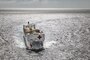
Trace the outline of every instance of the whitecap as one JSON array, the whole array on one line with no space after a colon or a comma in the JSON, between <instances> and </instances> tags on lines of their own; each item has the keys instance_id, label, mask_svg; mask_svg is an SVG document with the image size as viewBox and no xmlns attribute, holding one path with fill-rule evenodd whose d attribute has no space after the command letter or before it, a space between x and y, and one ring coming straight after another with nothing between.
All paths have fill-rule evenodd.
<instances>
[{"instance_id":1,"label":"whitecap","mask_svg":"<svg viewBox=\"0 0 90 60\"><path fill-rule=\"evenodd\" d=\"M54 46L54 44L58 43L55 41L48 41L44 43L44 48L49 48L53 46Z\"/></svg>"}]
</instances>

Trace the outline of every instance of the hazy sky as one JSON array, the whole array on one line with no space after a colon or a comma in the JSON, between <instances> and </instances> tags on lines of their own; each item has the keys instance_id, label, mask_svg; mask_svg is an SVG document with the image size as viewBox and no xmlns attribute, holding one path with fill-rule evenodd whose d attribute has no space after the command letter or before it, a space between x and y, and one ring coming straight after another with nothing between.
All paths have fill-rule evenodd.
<instances>
[{"instance_id":1,"label":"hazy sky","mask_svg":"<svg viewBox=\"0 0 90 60\"><path fill-rule=\"evenodd\" d=\"M19 7L24 8L90 8L90 0L0 0L0 8L7 8L12 7L10 8L14 7L12 8L16 7L14 8L21 8Z\"/></svg>"}]
</instances>

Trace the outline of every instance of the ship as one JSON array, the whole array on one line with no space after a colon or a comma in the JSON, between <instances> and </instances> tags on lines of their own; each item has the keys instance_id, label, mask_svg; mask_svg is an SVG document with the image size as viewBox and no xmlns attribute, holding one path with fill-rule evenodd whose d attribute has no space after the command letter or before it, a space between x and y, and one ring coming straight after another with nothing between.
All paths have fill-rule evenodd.
<instances>
[{"instance_id":1,"label":"ship","mask_svg":"<svg viewBox=\"0 0 90 60\"><path fill-rule=\"evenodd\" d=\"M45 39L45 34L43 33L44 32L38 29L36 29L35 24L30 24L29 21L27 25L23 25L23 29L24 35L23 36L25 44L27 50L31 50L35 51L44 50L43 44Z\"/></svg>"}]
</instances>

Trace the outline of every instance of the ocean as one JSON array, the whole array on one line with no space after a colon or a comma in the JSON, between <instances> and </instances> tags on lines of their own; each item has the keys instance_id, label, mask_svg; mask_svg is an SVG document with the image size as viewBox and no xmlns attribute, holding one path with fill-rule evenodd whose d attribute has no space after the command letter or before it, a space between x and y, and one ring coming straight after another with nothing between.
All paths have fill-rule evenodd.
<instances>
[{"instance_id":1,"label":"ocean","mask_svg":"<svg viewBox=\"0 0 90 60\"><path fill-rule=\"evenodd\" d=\"M88 13L46 13L30 14L26 13L21 14L17 13L19 14L12 13L10 14L6 13L2 14L4 13L0 14L0 60L90 60L90 14ZM42 30L44 32L45 36L44 46L45 50L41 51L37 53L36 53L32 51L30 52L25 49L26 48L23 39L23 25L26 24L27 24L28 20L30 23L34 23L38 29Z\"/></svg>"}]
</instances>

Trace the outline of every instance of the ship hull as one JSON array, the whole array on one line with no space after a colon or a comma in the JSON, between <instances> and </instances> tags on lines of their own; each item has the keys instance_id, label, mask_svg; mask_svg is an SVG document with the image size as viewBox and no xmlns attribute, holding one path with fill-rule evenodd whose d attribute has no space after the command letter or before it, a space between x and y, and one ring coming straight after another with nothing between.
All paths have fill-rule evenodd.
<instances>
[{"instance_id":1,"label":"ship hull","mask_svg":"<svg viewBox=\"0 0 90 60\"><path fill-rule=\"evenodd\" d=\"M26 36L28 35L24 36L23 36L25 44L27 50L31 50L36 51L44 50L43 43L44 39L44 35L40 35L42 36L42 39L38 40L38 37L37 40L34 40L37 38L34 38L35 37L37 37L33 35L29 36L31 35ZM33 38L32 40L32 36Z\"/></svg>"}]
</instances>

